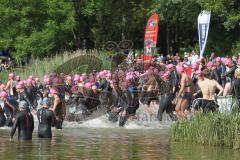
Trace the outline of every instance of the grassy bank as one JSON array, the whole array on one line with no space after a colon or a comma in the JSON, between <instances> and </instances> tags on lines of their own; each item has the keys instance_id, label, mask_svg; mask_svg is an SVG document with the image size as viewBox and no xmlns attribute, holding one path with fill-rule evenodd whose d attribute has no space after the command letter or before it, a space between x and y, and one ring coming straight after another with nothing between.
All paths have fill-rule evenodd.
<instances>
[{"instance_id":1,"label":"grassy bank","mask_svg":"<svg viewBox=\"0 0 240 160\"><path fill-rule=\"evenodd\" d=\"M54 71L60 66L68 61L76 58L81 59L80 57L81 55L85 55L85 57L83 57L89 61L85 62L87 61L79 61L79 63L76 72L80 73L82 72L86 72L88 67L96 65L94 59L96 59L96 57L102 61L101 69L111 69L111 63L112 62L107 59L107 55L102 52L93 51L86 53L85 51L80 50L73 52L66 52L62 54L51 57L49 57L39 60L41 59L32 59L30 63L31 64L25 65L27 66L12 69L7 71L1 72L0 73L0 80L6 83L8 75L9 72L13 72L19 75L23 78L27 78L30 74L36 77L43 77L44 74L50 73Z\"/></svg>"},{"instance_id":2,"label":"grassy bank","mask_svg":"<svg viewBox=\"0 0 240 160\"><path fill-rule=\"evenodd\" d=\"M208 145L213 145L226 146L231 148L238 149L240 148L240 114L238 113L234 114L220 113L211 113L207 115L200 115L200 114L195 117L190 121L184 120L186 121L179 121L172 125L172 139L175 141L181 141L197 143Z\"/></svg>"}]
</instances>

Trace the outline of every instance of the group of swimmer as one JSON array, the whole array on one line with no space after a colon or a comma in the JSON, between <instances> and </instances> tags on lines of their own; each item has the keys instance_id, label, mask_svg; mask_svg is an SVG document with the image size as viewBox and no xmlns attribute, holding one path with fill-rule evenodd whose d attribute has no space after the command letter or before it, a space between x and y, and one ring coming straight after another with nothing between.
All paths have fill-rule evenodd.
<instances>
[{"instance_id":1,"label":"group of swimmer","mask_svg":"<svg viewBox=\"0 0 240 160\"><path fill-rule=\"evenodd\" d=\"M240 56L237 60L230 57L214 57L207 61L204 57L191 63L187 62L186 59L181 59L178 55L171 58L163 58L159 61L155 58L145 63L139 58L134 59L131 64L123 63L118 66L115 71L106 70L80 74L69 75L53 73L46 75L41 79L37 77L30 76L25 80L14 73L10 73L6 84L0 83L0 99L1 103L0 112L0 126L5 126L12 127L10 135L12 138L17 128L19 140L31 140L34 127L34 121L33 114L36 114L39 122L38 127L38 138L52 138L51 127L54 126L58 129L62 129L62 125L64 120L72 121L85 118L90 116L101 107L106 108L109 121L114 123L119 122L119 126L124 126L127 121L136 119L136 111L142 103L146 112L151 112L152 101L158 103L158 112L157 117L159 121L162 121L163 112L166 111L170 118L174 120L186 118L192 109L201 110L203 113L214 112L218 106L216 100L218 96L234 95L240 102L240 68L237 67L240 65ZM195 100L196 103L191 103ZM70 112L71 109L75 111Z\"/></svg>"}]
</instances>

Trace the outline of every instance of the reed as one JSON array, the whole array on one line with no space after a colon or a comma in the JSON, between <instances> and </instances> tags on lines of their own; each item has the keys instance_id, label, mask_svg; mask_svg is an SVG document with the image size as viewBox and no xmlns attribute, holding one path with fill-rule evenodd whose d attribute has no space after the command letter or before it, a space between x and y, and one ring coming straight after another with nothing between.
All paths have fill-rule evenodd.
<instances>
[{"instance_id":1,"label":"reed","mask_svg":"<svg viewBox=\"0 0 240 160\"><path fill-rule=\"evenodd\" d=\"M85 72L97 64L95 62L96 56L102 63L102 64L99 69L111 69L112 64L107 55L103 52L99 52L95 50L91 51L76 50L78 51L70 52L64 52L63 54L59 54L51 57L47 57L43 59L35 58L37 59L32 59L29 64L23 67L16 68L6 71L0 72L0 80L4 82L6 82L8 77L8 72L13 72L20 76L24 79L28 77L29 75L33 75L35 77L43 77L44 74L46 74L50 73L54 71L60 66L70 60L77 58L77 56L80 60L82 55L85 61L79 61L78 66L74 71L78 73L82 73Z\"/></svg>"},{"instance_id":2,"label":"reed","mask_svg":"<svg viewBox=\"0 0 240 160\"><path fill-rule=\"evenodd\" d=\"M179 121L172 125L172 136L171 136L174 141L181 141L197 143L208 145L212 145L225 146L236 149L240 149L240 112L235 112L237 113L210 113L206 115L199 114L197 115L191 120L190 121L186 120Z\"/></svg>"}]
</instances>

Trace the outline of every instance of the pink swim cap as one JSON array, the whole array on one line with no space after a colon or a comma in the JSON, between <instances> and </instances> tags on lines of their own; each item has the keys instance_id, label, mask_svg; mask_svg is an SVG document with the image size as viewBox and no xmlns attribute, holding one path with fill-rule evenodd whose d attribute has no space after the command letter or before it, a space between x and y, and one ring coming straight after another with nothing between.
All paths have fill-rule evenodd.
<instances>
[{"instance_id":1,"label":"pink swim cap","mask_svg":"<svg viewBox=\"0 0 240 160\"><path fill-rule=\"evenodd\" d=\"M6 98L8 96L7 92L3 91L1 92L0 93L0 97L2 98Z\"/></svg>"},{"instance_id":2,"label":"pink swim cap","mask_svg":"<svg viewBox=\"0 0 240 160\"><path fill-rule=\"evenodd\" d=\"M169 77L170 73L168 70L167 72L166 72L161 76L163 79L167 79Z\"/></svg>"},{"instance_id":3,"label":"pink swim cap","mask_svg":"<svg viewBox=\"0 0 240 160\"><path fill-rule=\"evenodd\" d=\"M212 65L214 65L212 61L209 61L206 66L209 68L214 66Z\"/></svg>"},{"instance_id":4,"label":"pink swim cap","mask_svg":"<svg viewBox=\"0 0 240 160\"><path fill-rule=\"evenodd\" d=\"M216 60L216 62L221 62L221 58L219 57L217 57Z\"/></svg>"},{"instance_id":5,"label":"pink swim cap","mask_svg":"<svg viewBox=\"0 0 240 160\"><path fill-rule=\"evenodd\" d=\"M72 77L71 76L68 76L67 75L66 80L71 81L72 79Z\"/></svg>"},{"instance_id":6,"label":"pink swim cap","mask_svg":"<svg viewBox=\"0 0 240 160\"><path fill-rule=\"evenodd\" d=\"M88 82L84 85L85 88L90 89L91 89L92 85L92 83Z\"/></svg>"},{"instance_id":7,"label":"pink swim cap","mask_svg":"<svg viewBox=\"0 0 240 160\"><path fill-rule=\"evenodd\" d=\"M24 85L24 83L25 82L22 81L18 82L18 85Z\"/></svg>"},{"instance_id":8,"label":"pink swim cap","mask_svg":"<svg viewBox=\"0 0 240 160\"><path fill-rule=\"evenodd\" d=\"M195 75L201 75L202 73L202 71L201 70L197 70L195 73L197 74Z\"/></svg>"},{"instance_id":9,"label":"pink swim cap","mask_svg":"<svg viewBox=\"0 0 240 160\"><path fill-rule=\"evenodd\" d=\"M107 74L106 72L106 77L111 77L111 73L109 71Z\"/></svg>"},{"instance_id":10,"label":"pink swim cap","mask_svg":"<svg viewBox=\"0 0 240 160\"><path fill-rule=\"evenodd\" d=\"M225 64L226 58L222 57L221 60L221 62Z\"/></svg>"},{"instance_id":11,"label":"pink swim cap","mask_svg":"<svg viewBox=\"0 0 240 160\"><path fill-rule=\"evenodd\" d=\"M33 84L32 83L32 79L27 79L26 83L29 85Z\"/></svg>"},{"instance_id":12,"label":"pink swim cap","mask_svg":"<svg viewBox=\"0 0 240 160\"><path fill-rule=\"evenodd\" d=\"M32 84L35 85L36 83L36 81L34 80L32 80Z\"/></svg>"},{"instance_id":13,"label":"pink swim cap","mask_svg":"<svg viewBox=\"0 0 240 160\"><path fill-rule=\"evenodd\" d=\"M16 89L24 89L24 85L22 85L18 84L17 86L16 84Z\"/></svg>"},{"instance_id":14,"label":"pink swim cap","mask_svg":"<svg viewBox=\"0 0 240 160\"><path fill-rule=\"evenodd\" d=\"M184 68L182 66L178 65L177 67L176 65L176 69L179 74L183 72L184 72Z\"/></svg>"},{"instance_id":15,"label":"pink swim cap","mask_svg":"<svg viewBox=\"0 0 240 160\"><path fill-rule=\"evenodd\" d=\"M80 76L79 75L75 75L73 81L78 82L80 80Z\"/></svg>"},{"instance_id":16,"label":"pink swim cap","mask_svg":"<svg viewBox=\"0 0 240 160\"><path fill-rule=\"evenodd\" d=\"M49 93L52 94L57 94L60 93L56 90L58 89L55 89L51 88Z\"/></svg>"},{"instance_id":17,"label":"pink swim cap","mask_svg":"<svg viewBox=\"0 0 240 160\"><path fill-rule=\"evenodd\" d=\"M132 80L133 79L133 75L130 74L126 76L126 80Z\"/></svg>"}]
</instances>

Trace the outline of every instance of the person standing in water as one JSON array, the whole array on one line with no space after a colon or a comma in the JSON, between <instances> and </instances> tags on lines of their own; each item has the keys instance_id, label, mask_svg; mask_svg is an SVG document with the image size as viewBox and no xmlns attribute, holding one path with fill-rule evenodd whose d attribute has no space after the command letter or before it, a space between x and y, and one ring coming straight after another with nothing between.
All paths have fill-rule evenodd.
<instances>
[{"instance_id":1,"label":"person standing in water","mask_svg":"<svg viewBox=\"0 0 240 160\"><path fill-rule=\"evenodd\" d=\"M62 129L62 124L65 116L64 109L62 105L61 100L59 96L59 93L57 88L51 88L50 91L50 95L53 99L53 106L52 110L54 113L56 117L57 122L56 123L56 128L58 129Z\"/></svg>"},{"instance_id":2,"label":"person standing in water","mask_svg":"<svg viewBox=\"0 0 240 160\"><path fill-rule=\"evenodd\" d=\"M37 117L39 122L38 129L38 137L41 138L52 138L51 126L54 126L56 122L56 118L53 112L54 111L49 110L49 107L50 103L48 98L46 97L45 97L42 102L43 103L43 107L37 111Z\"/></svg>"},{"instance_id":3,"label":"person standing in water","mask_svg":"<svg viewBox=\"0 0 240 160\"><path fill-rule=\"evenodd\" d=\"M34 120L33 115L29 111L27 103L24 101L20 101L19 106L20 110L21 111L16 114L16 118L11 131L10 136L11 140L14 135L17 128L18 128L18 140L22 141L27 140L32 140L32 135L34 128Z\"/></svg>"},{"instance_id":4,"label":"person standing in water","mask_svg":"<svg viewBox=\"0 0 240 160\"><path fill-rule=\"evenodd\" d=\"M4 112L5 112L7 118L6 121L6 126L11 127L13 124L13 122L15 118L16 114L18 110L18 104L16 100L9 96L8 96L7 92L3 91L1 92L0 93L0 99L3 103Z\"/></svg>"}]
</instances>

